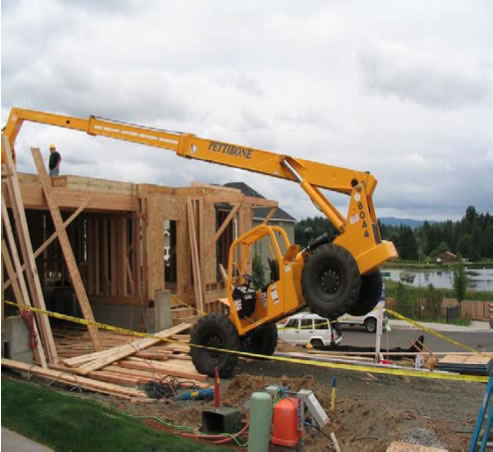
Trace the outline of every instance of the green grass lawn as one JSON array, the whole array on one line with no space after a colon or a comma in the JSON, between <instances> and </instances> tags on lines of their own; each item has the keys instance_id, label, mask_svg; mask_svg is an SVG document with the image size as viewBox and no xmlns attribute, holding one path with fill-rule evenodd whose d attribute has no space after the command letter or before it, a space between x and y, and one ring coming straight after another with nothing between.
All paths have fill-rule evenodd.
<instances>
[{"instance_id":1,"label":"green grass lawn","mask_svg":"<svg viewBox=\"0 0 493 452\"><path fill-rule=\"evenodd\" d=\"M53 448L57 451L168 451L225 451L230 449L211 446L152 429L140 421L124 415L115 410L93 401L60 393L49 389L3 377L2 382L2 425L27 437Z\"/></svg>"}]
</instances>

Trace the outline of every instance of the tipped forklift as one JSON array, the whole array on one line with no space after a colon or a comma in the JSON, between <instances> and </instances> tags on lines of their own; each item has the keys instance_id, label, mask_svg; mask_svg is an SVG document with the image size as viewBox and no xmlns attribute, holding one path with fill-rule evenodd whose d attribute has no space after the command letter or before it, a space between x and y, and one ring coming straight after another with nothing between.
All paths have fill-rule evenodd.
<instances>
[{"instance_id":1,"label":"tipped forklift","mask_svg":"<svg viewBox=\"0 0 493 452\"><path fill-rule=\"evenodd\" d=\"M315 313L330 319L335 319L343 314L364 315L376 306L382 290L382 279L379 267L389 260L398 257L393 243L381 239L372 198L378 181L368 172L363 172L292 157L263 150L201 138L194 135L157 129L91 116L86 119L37 111L13 108L2 132L2 164L5 160L3 138L7 138L15 158L14 143L24 121L56 126L174 151L177 155L246 170L297 182L319 210L327 217L336 233L326 233L314 239L303 249L290 243L284 230L276 226L259 225L236 239L230 248L227 276L228 314L211 313L201 318L195 325L191 333L191 357L198 371L212 377L217 366L221 377L227 377L234 371L238 354L219 351L224 348L231 351L244 350L261 355L273 355L277 341L276 322L306 307ZM269 260L270 282L263 287L254 290L252 277L248 272L252 247L261 240L269 241L271 252ZM347 215L343 216L319 189L326 189L348 195L350 199Z\"/></svg>"}]
</instances>

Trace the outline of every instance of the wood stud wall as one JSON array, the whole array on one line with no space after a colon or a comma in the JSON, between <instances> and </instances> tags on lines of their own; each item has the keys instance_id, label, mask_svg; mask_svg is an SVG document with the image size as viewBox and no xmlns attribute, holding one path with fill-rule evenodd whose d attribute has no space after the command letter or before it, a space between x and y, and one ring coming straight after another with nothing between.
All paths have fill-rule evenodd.
<instances>
[{"instance_id":1,"label":"wood stud wall","mask_svg":"<svg viewBox=\"0 0 493 452\"><path fill-rule=\"evenodd\" d=\"M53 204L60 207L67 233L90 303L95 303L149 307L156 292L166 289L164 257L164 220L174 221L176 225L176 281L170 289L183 301L207 312L219 309L218 299L225 296L224 283L218 274L217 241L224 240L223 249L233 240L232 229L233 221L237 226L239 236L252 227L253 206L277 207L277 202L245 196L235 189L205 185L194 185L184 188L174 188L143 184L133 184L70 176L51 178ZM36 256L41 282L49 272L61 272L68 280L68 275L58 241L53 238L54 231L41 185L36 176L19 174L20 192L31 221L37 223L37 228L30 228L34 249L45 246ZM217 202L227 211L235 211L231 214L218 215ZM54 243L46 247L43 242L48 238ZM7 189L2 180L2 193ZM76 210L78 215L68 216ZM12 207L7 198L7 207Z\"/></svg>"}]
</instances>

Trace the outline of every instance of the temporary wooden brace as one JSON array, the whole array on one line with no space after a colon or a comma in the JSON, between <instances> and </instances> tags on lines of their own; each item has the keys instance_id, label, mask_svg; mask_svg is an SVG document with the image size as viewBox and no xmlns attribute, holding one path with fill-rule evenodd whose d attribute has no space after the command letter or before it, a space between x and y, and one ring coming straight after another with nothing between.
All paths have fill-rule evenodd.
<instances>
[{"instance_id":1,"label":"temporary wooden brace","mask_svg":"<svg viewBox=\"0 0 493 452\"><path fill-rule=\"evenodd\" d=\"M205 252L206 256L208 255L214 246L217 241L229 224L243 204L243 201L235 204L233 209L230 212L217 231L214 236L210 241L207 247Z\"/></svg>"},{"instance_id":2,"label":"temporary wooden brace","mask_svg":"<svg viewBox=\"0 0 493 452\"><path fill-rule=\"evenodd\" d=\"M82 281L67 233L63 226L63 222L60 211L53 199L51 193L51 183L42 159L41 153L38 148L31 148L35 163L38 170L39 177L43 190L52 218L55 229L57 231L60 244L74 289L82 312L85 319L93 322L95 321L89 301ZM97 327L92 326L88 326L88 330L94 346L96 350L101 350L102 348Z\"/></svg>"},{"instance_id":3,"label":"temporary wooden brace","mask_svg":"<svg viewBox=\"0 0 493 452\"><path fill-rule=\"evenodd\" d=\"M267 224L271 218L277 210L277 207L273 207L266 216L263 221L263 224Z\"/></svg>"},{"instance_id":4,"label":"temporary wooden brace","mask_svg":"<svg viewBox=\"0 0 493 452\"><path fill-rule=\"evenodd\" d=\"M156 334L154 338L146 338L135 341L129 344L124 345L111 349L112 354L106 354L106 351L103 352L104 354L102 358L96 358L95 360L83 365L77 369L79 372L84 375L92 371L98 370L119 360L135 353L138 351L154 345L164 338L167 338L173 335L190 328L190 324L181 323L181 324Z\"/></svg>"},{"instance_id":5,"label":"temporary wooden brace","mask_svg":"<svg viewBox=\"0 0 493 452\"><path fill-rule=\"evenodd\" d=\"M9 277L12 282L12 287L17 303L22 306L31 305L27 294L27 287L26 287L23 274L19 272L19 281L17 278L6 242L2 238L2 257L4 261L5 268ZM33 351L36 360L43 368L47 367L46 358L39 337L38 327L34 321L34 331L38 339L36 343L36 347ZM15 265L19 268L20 263L16 252L16 261Z\"/></svg>"},{"instance_id":6,"label":"temporary wooden brace","mask_svg":"<svg viewBox=\"0 0 493 452\"><path fill-rule=\"evenodd\" d=\"M197 309L202 313L204 310L204 302L202 288L202 277L201 273L198 253L197 240L195 229L195 223L193 209L192 199L187 196L187 207L188 219L187 219L189 231L190 244L192 259L192 268L194 280L194 287L196 298Z\"/></svg>"},{"instance_id":7,"label":"temporary wooden brace","mask_svg":"<svg viewBox=\"0 0 493 452\"><path fill-rule=\"evenodd\" d=\"M89 196L83 204L63 223L63 228L67 228L79 214L83 211L85 207L92 197L93 196ZM34 258L36 258L58 237L58 233L55 231L33 254ZM10 279L4 283L4 290L8 288L11 284ZM20 270L25 271L25 264L23 264Z\"/></svg>"},{"instance_id":8,"label":"temporary wooden brace","mask_svg":"<svg viewBox=\"0 0 493 452\"><path fill-rule=\"evenodd\" d=\"M10 146L6 137L4 135L3 139L6 162L8 192L14 217L19 242L24 262L27 269L26 275L32 298L32 302L37 309L46 310L44 298L35 260L24 207L20 191L20 187L15 166L13 162ZM36 314L42 339L46 348L47 362L55 364L58 362L58 356L51 329L48 316L41 314Z\"/></svg>"}]
</instances>

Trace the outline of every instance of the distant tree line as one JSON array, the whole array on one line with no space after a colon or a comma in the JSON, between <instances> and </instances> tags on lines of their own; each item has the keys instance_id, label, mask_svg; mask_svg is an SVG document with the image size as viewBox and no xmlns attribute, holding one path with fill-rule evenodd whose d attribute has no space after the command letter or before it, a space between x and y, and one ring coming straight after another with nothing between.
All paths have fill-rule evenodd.
<instances>
[{"instance_id":1,"label":"distant tree line","mask_svg":"<svg viewBox=\"0 0 493 452\"><path fill-rule=\"evenodd\" d=\"M459 254L472 261L476 261L482 258L493 258L493 216L488 213L478 213L474 206L469 206L466 210L464 217L458 221L447 220L443 222L431 223L425 221L422 226L415 228L406 225L390 226L380 224L380 228L383 239L392 241L398 250L400 258L412 260L424 259L427 257L434 258L443 252L449 251L455 254ZM306 218L297 223L295 229L295 242L305 247L309 240L303 231L308 227L312 228L314 237L326 232L335 230L326 218L320 216L312 218Z\"/></svg>"}]
</instances>

